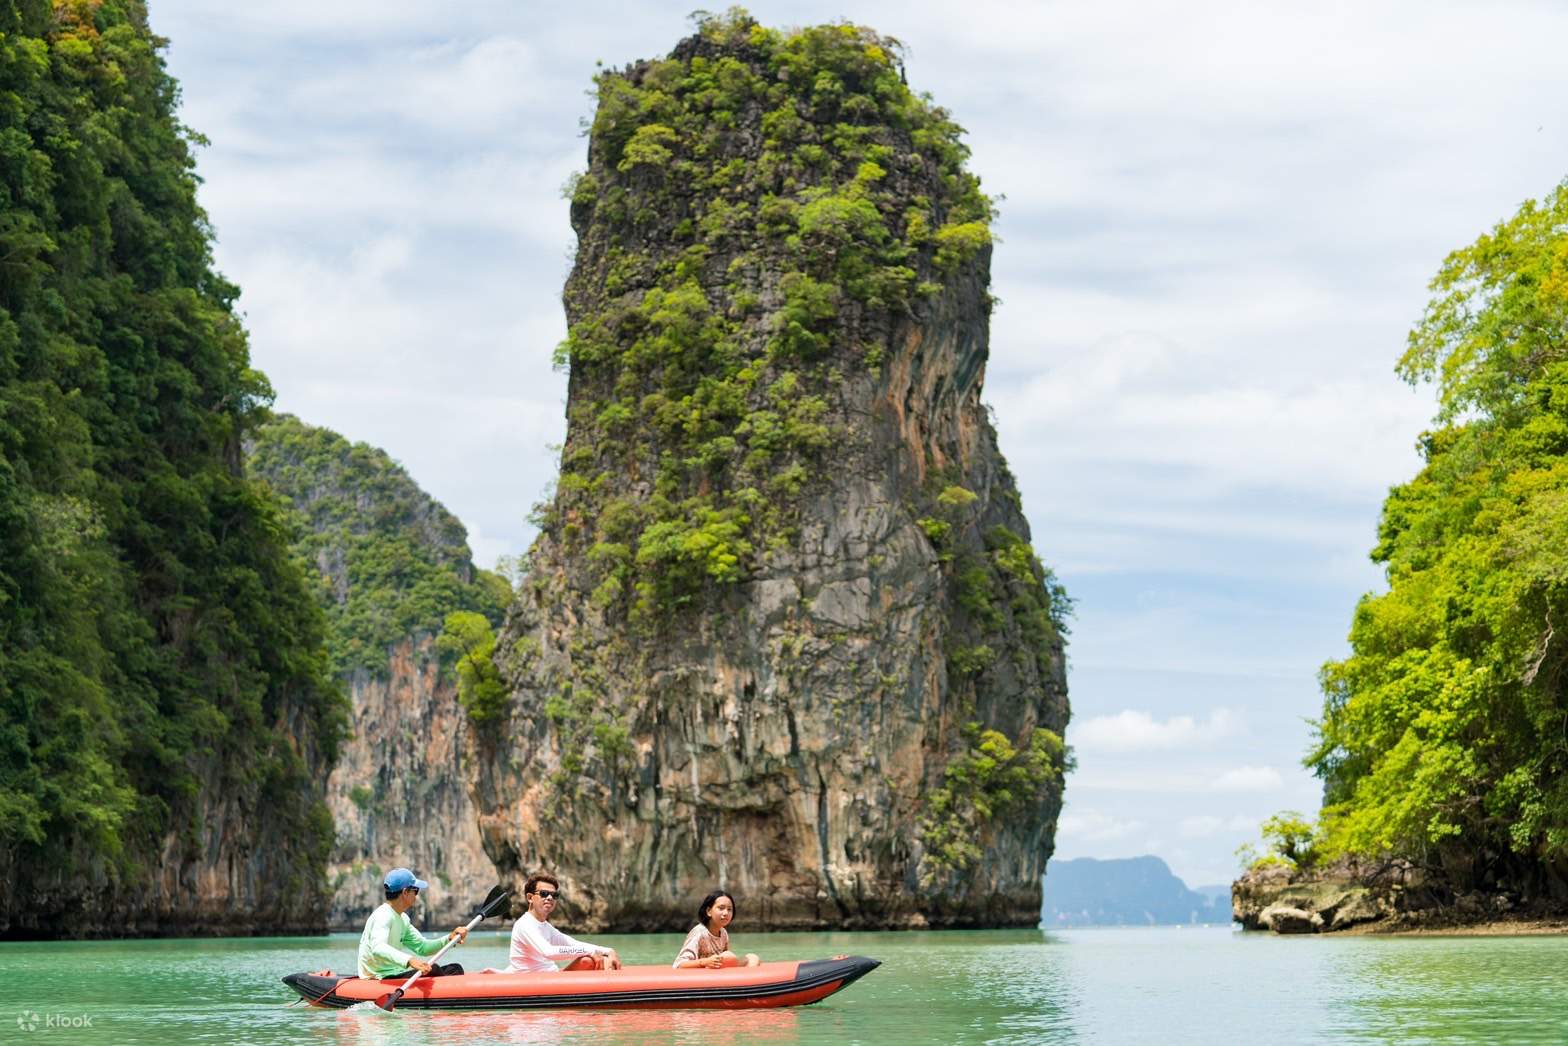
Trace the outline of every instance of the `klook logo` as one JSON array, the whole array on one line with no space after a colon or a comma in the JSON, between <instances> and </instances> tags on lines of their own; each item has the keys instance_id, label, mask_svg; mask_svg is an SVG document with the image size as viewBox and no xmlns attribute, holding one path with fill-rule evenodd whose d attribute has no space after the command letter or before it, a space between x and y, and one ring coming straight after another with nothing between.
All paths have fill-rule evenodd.
<instances>
[{"instance_id":1,"label":"klook logo","mask_svg":"<svg viewBox=\"0 0 1568 1046\"><path fill-rule=\"evenodd\" d=\"M92 1027L92 1015L74 1015L55 1013L42 1016L34 1011L26 1011L17 1016L17 1025L20 1030L32 1032L40 1028L51 1029L82 1029Z\"/></svg>"}]
</instances>

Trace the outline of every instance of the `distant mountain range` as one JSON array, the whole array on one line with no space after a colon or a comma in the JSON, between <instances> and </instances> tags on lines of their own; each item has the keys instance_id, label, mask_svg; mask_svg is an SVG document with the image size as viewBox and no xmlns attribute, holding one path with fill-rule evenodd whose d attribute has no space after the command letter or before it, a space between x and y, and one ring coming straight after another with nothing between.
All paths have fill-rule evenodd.
<instances>
[{"instance_id":1,"label":"distant mountain range","mask_svg":"<svg viewBox=\"0 0 1568 1046\"><path fill-rule=\"evenodd\" d=\"M1173 874L1162 858L1151 856L1106 860L1087 858L1049 862L1043 882L1042 924L1045 928L1102 925L1228 924L1231 920L1230 885L1201 886L1193 890Z\"/></svg>"}]
</instances>

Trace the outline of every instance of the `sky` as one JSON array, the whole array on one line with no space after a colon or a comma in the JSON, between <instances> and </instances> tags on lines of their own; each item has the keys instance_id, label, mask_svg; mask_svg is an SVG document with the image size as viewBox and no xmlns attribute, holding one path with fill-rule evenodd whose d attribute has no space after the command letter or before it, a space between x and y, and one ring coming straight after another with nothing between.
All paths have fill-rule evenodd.
<instances>
[{"instance_id":1,"label":"sky","mask_svg":"<svg viewBox=\"0 0 1568 1046\"><path fill-rule=\"evenodd\" d=\"M1568 8L1548 3L1000 3L751 3L757 19L779 28L849 19L903 41L910 87L928 92L968 130L972 169L1000 200L986 393L1040 553L1077 601L1068 651L1073 771L1055 845L1059 858L1161 855L1190 886L1227 882L1238 871L1234 852L1272 812L1317 810L1321 788L1301 764L1321 701L1315 677L1322 662L1343 656L1354 602L1382 581L1368 557L1383 495L1420 466L1413 444L1435 410L1432 389L1407 387L1392 372L1441 260L1568 176ZM594 68L664 55L691 30L690 3L463 3L150 0L152 22L183 89L181 120L210 139L197 158L219 269L240 285L253 362L272 379L278 408L386 450L464 522L481 565L527 550L530 506L548 490L564 430L565 378L549 365L565 325L559 297L575 245L560 187L584 162Z\"/></svg>"}]
</instances>

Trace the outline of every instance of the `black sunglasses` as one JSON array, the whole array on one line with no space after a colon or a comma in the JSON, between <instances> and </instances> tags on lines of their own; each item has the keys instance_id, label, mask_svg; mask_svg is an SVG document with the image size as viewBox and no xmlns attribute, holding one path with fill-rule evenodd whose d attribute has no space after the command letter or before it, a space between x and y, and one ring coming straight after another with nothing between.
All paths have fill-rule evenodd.
<instances>
[{"instance_id":1,"label":"black sunglasses","mask_svg":"<svg viewBox=\"0 0 1568 1046\"><path fill-rule=\"evenodd\" d=\"M544 899L557 899L561 897L560 891L544 890L536 890L535 896Z\"/></svg>"}]
</instances>

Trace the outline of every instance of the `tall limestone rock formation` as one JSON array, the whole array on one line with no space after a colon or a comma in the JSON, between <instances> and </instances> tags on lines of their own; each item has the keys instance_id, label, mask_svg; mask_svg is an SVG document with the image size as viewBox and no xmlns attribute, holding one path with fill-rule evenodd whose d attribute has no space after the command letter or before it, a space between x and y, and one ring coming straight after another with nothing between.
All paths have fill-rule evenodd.
<instances>
[{"instance_id":1,"label":"tall limestone rock formation","mask_svg":"<svg viewBox=\"0 0 1568 1046\"><path fill-rule=\"evenodd\" d=\"M285 498L295 514L295 552L316 584L316 594L328 617L331 665L351 697L351 734L327 783L326 797L337 827L327 871L331 891L330 926L357 929L382 898L380 884L384 872L399 865L414 868L433 885L412 917L442 927L460 921L495 881L495 869L482 849L464 763L470 728L449 670L443 673L435 641L447 612L481 612L497 622L510 590L505 580L473 566L462 524L414 483L384 452L283 415L262 426L248 449L251 470Z\"/></svg>"},{"instance_id":2,"label":"tall limestone rock formation","mask_svg":"<svg viewBox=\"0 0 1568 1046\"><path fill-rule=\"evenodd\" d=\"M568 425L559 478L496 658L512 690L508 718L478 736L478 797L486 848L514 883L541 866L562 875L573 927L685 929L695 900L717 883L738 893L743 924L780 928L1035 925L1060 797L1067 707L1061 634L1066 598L1032 552L1019 496L980 398L988 345L991 204L963 165L967 152L949 115L907 90L895 42L844 24L779 34L735 13L705 22L667 58L601 74L586 169L571 189L571 212L580 247L564 293L570 333L559 354L570 369Z\"/></svg>"},{"instance_id":3,"label":"tall limestone rock formation","mask_svg":"<svg viewBox=\"0 0 1568 1046\"><path fill-rule=\"evenodd\" d=\"M176 119L177 94L140 0L0 0L0 937L313 931L324 927L323 867L333 832L321 789L334 755L343 711L321 654L325 623L282 539L276 505L243 472L239 446L272 391L249 363L247 337L233 305L239 291L212 268L210 225L197 202L190 135Z\"/></svg>"}]
</instances>

